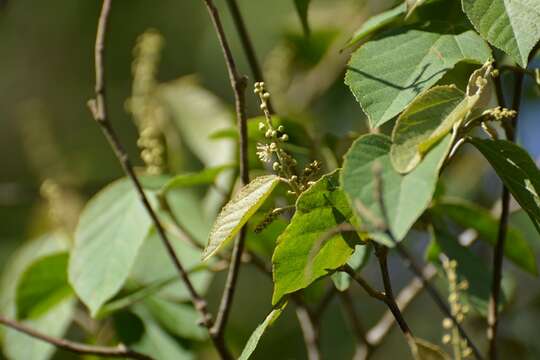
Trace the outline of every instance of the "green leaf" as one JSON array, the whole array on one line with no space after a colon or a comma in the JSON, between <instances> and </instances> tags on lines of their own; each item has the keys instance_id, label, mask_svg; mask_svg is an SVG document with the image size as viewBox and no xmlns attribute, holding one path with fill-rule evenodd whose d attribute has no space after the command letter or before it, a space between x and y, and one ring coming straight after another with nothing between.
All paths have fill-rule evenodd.
<instances>
[{"instance_id":1,"label":"green leaf","mask_svg":"<svg viewBox=\"0 0 540 360\"><path fill-rule=\"evenodd\" d=\"M364 245L356 245L354 253L350 258L347 264L356 271L362 269L367 263L371 254L371 247ZM332 274L331 278L336 288L340 291L345 291L349 288L351 281L351 277L346 273L340 271Z\"/></svg>"},{"instance_id":2,"label":"green leaf","mask_svg":"<svg viewBox=\"0 0 540 360\"><path fill-rule=\"evenodd\" d=\"M414 360L449 360L452 358L438 346L419 338L408 339L409 344Z\"/></svg>"},{"instance_id":3,"label":"green leaf","mask_svg":"<svg viewBox=\"0 0 540 360\"><path fill-rule=\"evenodd\" d=\"M68 253L63 252L57 254L46 256L39 259L33 263L26 269L18 283L16 293L16 300L17 316L19 319L32 318L36 318L46 313L51 309L71 296L74 293L68 283L67 276Z\"/></svg>"},{"instance_id":4,"label":"green leaf","mask_svg":"<svg viewBox=\"0 0 540 360\"><path fill-rule=\"evenodd\" d=\"M540 233L540 171L534 161L524 149L517 145L511 142L503 140L483 140L475 138L468 139L484 156L490 163L498 175L520 205L528 214L531 220Z\"/></svg>"},{"instance_id":5,"label":"green leaf","mask_svg":"<svg viewBox=\"0 0 540 360\"><path fill-rule=\"evenodd\" d=\"M296 205L296 212L285 231L278 237L276 249L272 258L274 283L273 304L278 303L285 295L307 287L317 279L330 274L334 270L346 263L352 254L355 246L359 241L358 235L351 233L341 233L325 239L329 231L342 224L352 221L353 214L345 195L339 186L339 173L337 171L324 176L301 195L298 199Z\"/></svg>"},{"instance_id":6,"label":"green leaf","mask_svg":"<svg viewBox=\"0 0 540 360\"><path fill-rule=\"evenodd\" d=\"M180 304L156 297L149 297L144 303L144 304L156 321L160 323L168 332L182 338L197 340L205 340L207 337L207 331L198 324L200 317L199 313L195 310L191 304Z\"/></svg>"},{"instance_id":7,"label":"green leaf","mask_svg":"<svg viewBox=\"0 0 540 360\"><path fill-rule=\"evenodd\" d=\"M413 171L405 175L400 174L393 168L390 158L391 141L386 135L370 134L361 137L355 141L344 158L342 177L343 188L350 200L353 207L375 240L381 241L381 232L377 223L384 221L380 206L380 198L376 193L378 181L382 182L382 197L388 218L389 228L398 241L404 238L414 223L429 205L435 191L440 168L450 148L451 138L449 134L433 148ZM377 163L380 168L380 179L377 179L373 169ZM385 244L391 246L392 244L385 240Z\"/></svg>"},{"instance_id":8,"label":"green leaf","mask_svg":"<svg viewBox=\"0 0 540 360\"><path fill-rule=\"evenodd\" d=\"M265 319L255 330L250 337L245 346L238 360L248 360L251 356L255 350L261 338L269 326L270 326L274 323L281 314L286 307L287 303L286 302L278 308L272 310Z\"/></svg>"},{"instance_id":9,"label":"green leaf","mask_svg":"<svg viewBox=\"0 0 540 360\"><path fill-rule=\"evenodd\" d=\"M401 112L415 97L432 86L459 62L464 61L483 64L491 57L490 49L480 36L473 31L469 31L458 34L444 34L415 30L410 30L405 32L386 37L379 40L370 41L354 52L349 64L345 81L369 118L370 126L377 127L385 123Z\"/></svg>"},{"instance_id":10,"label":"green leaf","mask_svg":"<svg viewBox=\"0 0 540 360\"><path fill-rule=\"evenodd\" d=\"M446 200L437 204L433 210L439 214L447 216L462 227L475 229L478 233L481 239L485 240L491 245L495 245L497 241L498 225L499 220L492 216L489 211L473 204L462 200ZM533 249L524 237L520 230L514 227L508 227L507 236L505 243L505 256L524 270L534 275L538 274L535 256Z\"/></svg>"},{"instance_id":11,"label":"green leaf","mask_svg":"<svg viewBox=\"0 0 540 360\"><path fill-rule=\"evenodd\" d=\"M171 335L165 331L145 308L141 306L135 308L135 312L142 321L144 325L144 334L141 339L136 344L129 345L134 349L143 353L150 354L155 360L191 360L195 358L193 354Z\"/></svg>"},{"instance_id":12,"label":"green leaf","mask_svg":"<svg viewBox=\"0 0 540 360\"><path fill-rule=\"evenodd\" d=\"M70 258L68 271L70 283L79 297L90 310L92 315L96 315L100 307L120 290L125 282L134 263L140 248L151 227L151 220L141 203L139 198L131 183L126 179L121 179L106 187L89 201L82 213L75 234L75 243Z\"/></svg>"},{"instance_id":13,"label":"green leaf","mask_svg":"<svg viewBox=\"0 0 540 360\"><path fill-rule=\"evenodd\" d=\"M295 7L301 22L303 30L306 35L309 35L310 31L310 29L308 19L308 13L309 7L311 0L294 0Z\"/></svg>"},{"instance_id":14,"label":"green leaf","mask_svg":"<svg viewBox=\"0 0 540 360\"><path fill-rule=\"evenodd\" d=\"M200 172L194 173L190 173L178 175L169 180L163 187L162 190L164 193L172 190L202 185L211 185L215 183L216 179L223 171L234 168L236 165L223 165L205 169Z\"/></svg>"},{"instance_id":15,"label":"green leaf","mask_svg":"<svg viewBox=\"0 0 540 360\"><path fill-rule=\"evenodd\" d=\"M540 3L535 0L462 0L463 9L474 26L481 35L493 45L504 51L513 58L513 60L521 66L526 67L530 52L540 39Z\"/></svg>"},{"instance_id":16,"label":"green leaf","mask_svg":"<svg viewBox=\"0 0 540 360\"><path fill-rule=\"evenodd\" d=\"M490 271L481 259L469 249L461 245L456 241L455 237L449 234L441 225L435 223L435 229L432 238L432 242L428 251L430 254L429 261L438 262L438 254L442 251L450 259L456 260L457 264L456 270L459 280L467 280L469 286L465 293L467 302L482 315L486 316L491 290L491 282Z\"/></svg>"},{"instance_id":17,"label":"green leaf","mask_svg":"<svg viewBox=\"0 0 540 360\"><path fill-rule=\"evenodd\" d=\"M469 79L469 84L465 93L453 86L437 86L418 96L399 117L393 131L392 138L391 158L394 166L399 173L406 173L411 171L431 148L436 143L445 136L455 127L459 127L472 112L474 116L479 112L474 109L478 106L481 108L490 102L492 91L491 87L487 86L492 67L490 61L480 69L473 72Z\"/></svg>"},{"instance_id":18,"label":"green leaf","mask_svg":"<svg viewBox=\"0 0 540 360\"><path fill-rule=\"evenodd\" d=\"M346 48L357 44L375 32L383 28L392 23L398 19L404 16L406 12L406 5L407 4L403 3L389 10L385 11L370 18L362 24L360 28L354 33L351 39L347 43Z\"/></svg>"},{"instance_id":19,"label":"green leaf","mask_svg":"<svg viewBox=\"0 0 540 360\"><path fill-rule=\"evenodd\" d=\"M43 257L67 250L69 239L61 233L48 234L28 242L18 249L4 268L0 285L0 312L7 317L14 318L17 312L15 300L16 296L17 285L28 267L37 260ZM55 350L54 346L11 329L0 327L0 335L2 335L2 349L7 358L15 360L47 360ZM64 301L51 308L48 312L36 318L21 321L22 323L39 331L44 332L51 336L63 337L68 328L72 318L75 302L73 298Z\"/></svg>"},{"instance_id":20,"label":"green leaf","mask_svg":"<svg viewBox=\"0 0 540 360\"><path fill-rule=\"evenodd\" d=\"M242 227L264 202L280 181L280 178L274 175L268 175L259 177L253 180L239 191L225 206L221 211L216 220L210 233L208 243L203 253L203 260L207 260L220 250L224 246L232 240Z\"/></svg>"}]
</instances>

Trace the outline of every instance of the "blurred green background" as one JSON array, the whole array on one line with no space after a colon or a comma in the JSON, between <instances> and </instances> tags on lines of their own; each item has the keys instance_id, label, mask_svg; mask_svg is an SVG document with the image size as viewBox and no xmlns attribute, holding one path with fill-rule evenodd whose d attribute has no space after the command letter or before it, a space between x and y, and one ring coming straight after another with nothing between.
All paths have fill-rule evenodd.
<instances>
[{"instance_id":1,"label":"blurred green background","mask_svg":"<svg viewBox=\"0 0 540 360\"><path fill-rule=\"evenodd\" d=\"M93 48L100 1L52 0L48 1L10 0L0 11L0 126L0 271L17 246L42 231L44 211L38 187L45 178L55 177L87 198L112 180L122 176L118 163L87 109L86 102L92 96L94 83ZM393 1L331 0L314 1L310 14L313 31L312 40L305 40L291 0L238 0L259 57L270 80L273 65L279 64L279 49L289 45L301 55L297 67L305 73L313 74L315 80L301 79L312 97L306 101L303 92L290 85L288 94L276 94L277 111L299 115L314 137L323 138L329 134L338 140L365 129L364 117L358 105L342 81L347 52L339 53L339 46L366 17L390 6ZM131 93L131 66L134 46L138 36L149 28L157 29L165 39L158 79L163 83L194 73L202 85L231 105L232 96L221 53L201 0L114 0L106 56L107 85L110 107L110 118L133 158L140 164L136 143L136 128L124 105ZM540 358L540 346L535 337L540 321L540 299L538 280L517 271L509 264L507 277L520 295L518 300L511 300L500 327L503 350L513 358L528 359ZM249 335L270 309L271 285L267 278L246 266L240 276L240 282L229 328L229 339L235 351L240 350ZM500 185L484 161L473 151L466 148L444 178L448 193L478 201L487 207L492 205L498 196ZM255 359L304 359L306 353L293 310L289 309L264 338ZM348 359L354 354L354 337L336 298L323 318L322 347L326 359ZM423 294L405 313L418 336L438 343L442 335L441 317L436 306ZM540 153L537 91L534 84L527 82L528 90L521 119L520 140L535 157ZM355 304L366 328L375 323L385 309L353 287ZM406 344L395 328L375 355L374 359L407 358ZM216 0L242 72L250 73L223 0ZM397 290L412 277L399 260L392 257L391 264ZM224 274L218 274L208 294L210 305L215 308L221 291ZM526 232L527 238L538 252L540 239L518 213L515 220ZM422 235L413 233L407 243L420 255L427 241ZM483 321L473 317L467 325L476 336L483 337ZM249 94L249 114L258 115L256 100ZM378 271L372 264L363 271L376 281ZM478 246L478 253L490 260L490 248ZM61 351L56 358L74 358ZM54 143L54 149L42 148L49 143Z\"/></svg>"}]
</instances>

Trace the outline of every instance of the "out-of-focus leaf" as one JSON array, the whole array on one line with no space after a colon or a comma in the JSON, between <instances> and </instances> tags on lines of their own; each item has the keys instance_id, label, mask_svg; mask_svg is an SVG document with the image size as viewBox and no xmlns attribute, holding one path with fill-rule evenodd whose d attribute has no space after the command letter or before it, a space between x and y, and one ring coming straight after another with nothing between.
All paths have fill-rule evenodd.
<instances>
[{"instance_id":1,"label":"out-of-focus leaf","mask_svg":"<svg viewBox=\"0 0 540 360\"><path fill-rule=\"evenodd\" d=\"M462 0L463 9L474 26L480 34L492 44L510 55L514 61L524 68L527 65L530 52L540 39L540 3L535 0L522 0L518 1L498 0Z\"/></svg>"},{"instance_id":2,"label":"out-of-focus leaf","mask_svg":"<svg viewBox=\"0 0 540 360\"><path fill-rule=\"evenodd\" d=\"M540 233L540 171L534 161L524 149L514 143L504 140L485 140L474 138L468 139L487 159L517 201L528 214L531 220Z\"/></svg>"},{"instance_id":3,"label":"out-of-focus leaf","mask_svg":"<svg viewBox=\"0 0 540 360\"><path fill-rule=\"evenodd\" d=\"M410 30L367 43L355 51L349 63L345 81L369 118L370 126L377 127L390 120L404 109L415 97L435 84L449 70L459 62L464 61L483 64L491 57L490 49L480 36L473 31L467 31L460 34L445 34L416 30Z\"/></svg>"},{"instance_id":4,"label":"out-of-focus leaf","mask_svg":"<svg viewBox=\"0 0 540 360\"><path fill-rule=\"evenodd\" d=\"M478 233L480 238L492 245L496 245L498 234L498 219L494 218L489 211L473 204L462 200L445 200L438 203L434 209L440 216L447 216L462 227L475 229ZM534 275L538 274L534 251L521 232L517 227L510 226L507 231L507 235L505 243L505 256L524 270Z\"/></svg>"},{"instance_id":5,"label":"out-of-focus leaf","mask_svg":"<svg viewBox=\"0 0 540 360\"><path fill-rule=\"evenodd\" d=\"M449 134L433 148L413 171L405 175L400 174L393 168L390 158L391 141L386 135L370 134L361 137L355 141L344 158L342 174L342 182L343 188L350 200L352 206L362 220L362 224L376 241L381 241L383 235L380 230L380 225L384 220L380 204L381 197L385 205L389 229L398 241L403 239L416 220L420 217L429 204L435 191L440 168L450 148L451 138ZM379 167L380 179L377 179L374 166ZM385 245L393 246L392 244L385 241ZM379 181L382 186L378 189ZM376 191L383 191L377 195Z\"/></svg>"},{"instance_id":6,"label":"out-of-focus leaf","mask_svg":"<svg viewBox=\"0 0 540 360\"><path fill-rule=\"evenodd\" d=\"M459 280L467 280L469 285L464 294L468 303L482 315L486 316L491 290L491 279L489 270L482 260L469 249L459 244L440 224L436 224L432 237L432 241L428 250L429 255L428 260L434 262L438 262L439 253L442 252L450 259L456 260L457 264L456 270Z\"/></svg>"},{"instance_id":7,"label":"out-of-focus leaf","mask_svg":"<svg viewBox=\"0 0 540 360\"><path fill-rule=\"evenodd\" d=\"M201 185L211 185L215 183L217 177L224 171L235 167L235 165L224 165L205 169L200 172L177 175L171 179L163 186L162 191L167 192L175 189L191 187Z\"/></svg>"},{"instance_id":8,"label":"out-of-focus leaf","mask_svg":"<svg viewBox=\"0 0 540 360\"><path fill-rule=\"evenodd\" d=\"M28 242L16 251L4 269L0 289L0 312L10 318L15 318L17 311L15 302L17 285L26 269L35 261L43 257L67 250L70 241L66 236L60 233L52 233ZM55 350L54 346L8 328L0 327L3 351L7 358L15 360L47 360ZM26 325L51 336L62 337L65 333L71 321L75 304L74 299L67 299L37 318L21 321Z\"/></svg>"},{"instance_id":9,"label":"out-of-focus leaf","mask_svg":"<svg viewBox=\"0 0 540 360\"><path fill-rule=\"evenodd\" d=\"M355 251L347 263L350 267L357 271L361 270L367 263L371 254L371 247L364 245L356 245ZM332 274L331 278L336 288L340 291L345 291L349 288L351 281L350 276L346 273L340 271Z\"/></svg>"},{"instance_id":10,"label":"out-of-focus leaf","mask_svg":"<svg viewBox=\"0 0 540 360\"><path fill-rule=\"evenodd\" d=\"M414 360L451 360L451 357L438 346L419 338L413 338L408 341Z\"/></svg>"},{"instance_id":11,"label":"out-of-focus leaf","mask_svg":"<svg viewBox=\"0 0 540 360\"><path fill-rule=\"evenodd\" d=\"M383 28L404 16L406 12L406 3L402 3L397 6L389 10L385 11L370 18L362 24L360 28L354 33L351 39L347 43L346 48L357 44L364 39L379 30Z\"/></svg>"},{"instance_id":12,"label":"out-of-focus leaf","mask_svg":"<svg viewBox=\"0 0 540 360\"><path fill-rule=\"evenodd\" d=\"M238 360L248 360L251 356L255 350L261 338L269 326L270 326L274 323L281 314L286 307L287 303L286 302L281 306L272 310L265 319L255 330L250 337L243 350Z\"/></svg>"},{"instance_id":13,"label":"out-of-focus leaf","mask_svg":"<svg viewBox=\"0 0 540 360\"><path fill-rule=\"evenodd\" d=\"M141 306L138 306L135 310L136 315L141 319L144 326L144 333L141 339L136 343L129 345L133 349L152 356L155 360L190 360L194 359L194 355L187 349L183 347L181 343L163 329L149 313L148 310Z\"/></svg>"},{"instance_id":14,"label":"out-of-focus leaf","mask_svg":"<svg viewBox=\"0 0 540 360\"><path fill-rule=\"evenodd\" d=\"M423 5L426 1L427 0L405 0L406 9L407 13L407 17L411 16L411 15L419 6Z\"/></svg>"},{"instance_id":15,"label":"out-of-focus leaf","mask_svg":"<svg viewBox=\"0 0 540 360\"><path fill-rule=\"evenodd\" d=\"M303 30L306 35L309 35L310 31L309 23L308 18L308 13L309 7L311 0L294 0L295 7L301 22Z\"/></svg>"},{"instance_id":16,"label":"out-of-focus leaf","mask_svg":"<svg viewBox=\"0 0 540 360\"><path fill-rule=\"evenodd\" d=\"M360 240L356 234L350 232L336 234L325 240L327 233L339 225L352 221L353 214L345 196L339 185L339 175L337 171L324 176L301 195L298 199L296 205L296 212L289 225L278 239L276 248L272 258L274 281L273 305L278 303L285 295L307 287L316 280L323 276L328 275L335 269L346 263L352 254L355 246Z\"/></svg>"},{"instance_id":17,"label":"out-of-focus leaf","mask_svg":"<svg viewBox=\"0 0 540 360\"><path fill-rule=\"evenodd\" d=\"M132 184L126 179L122 179L113 183L102 190L89 201L82 213L75 234L75 244L70 256L68 272L70 283L78 296L90 310L92 315L96 315L100 307L120 290L127 278L139 251L151 227L151 220L143 206Z\"/></svg>"},{"instance_id":18,"label":"out-of-focus leaf","mask_svg":"<svg viewBox=\"0 0 540 360\"><path fill-rule=\"evenodd\" d=\"M167 106L174 122L177 126L181 134L183 140L197 157L208 167L213 167L233 163L235 159L235 147L234 142L227 139L220 140L210 139L211 135L217 131L229 128L233 123L233 114L223 102L213 94L199 85L192 77L186 77L166 84L160 85L158 94Z\"/></svg>"},{"instance_id":19,"label":"out-of-focus leaf","mask_svg":"<svg viewBox=\"0 0 540 360\"><path fill-rule=\"evenodd\" d=\"M57 254L46 256L39 259L34 262L26 269L18 283L16 293L16 300L17 316L19 319L32 318L36 318L46 313L51 309L72 296L73 292L68 283L67 276L68 253L63 252Z\"/></svg>"},{"instance_id":20,"label":"out-of-focus leaf","mask_svg":"<svg viewBox=\"0 0 540 360\"><path fill-rule=\"evenodd\" d=\"M203 253L203 260L207 260L220 250L224 246L231 241L241 228L258 209L263 203L280 181L280 178L274 175L269 175L256 178L244 187L227 203L218 216L210 233L208 243Z\"/></svg>"},{"instance_id":21,"label":"out-of-focus leaf","mask_svg":"<svg viewBox=\"0 0 540 360\"><path fill-rule=\"evenodd\" d=\"M156 297L149 297L144 303L144 304L156 321L162 325L168 332L182 338L197 340L203 340L207 338L207 331L198 324L200 317L199 313L195 310L191 304L180 304Z\"/></svg>"}]
</instances>

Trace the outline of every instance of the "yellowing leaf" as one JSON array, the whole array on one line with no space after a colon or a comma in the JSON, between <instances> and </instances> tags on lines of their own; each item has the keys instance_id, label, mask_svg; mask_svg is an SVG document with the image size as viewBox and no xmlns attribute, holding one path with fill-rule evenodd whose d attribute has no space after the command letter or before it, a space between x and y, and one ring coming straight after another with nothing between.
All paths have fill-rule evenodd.
<instances>
[{"instance_id":1,"label":"yellowing leaf","mask_svg":"<svg viewBox=\"0 0 540 360\"><path fill-rule=\"evenodd\" d=\"M234 238L241 228L258 209L263 203L280 181L280 178L274 175L258 177L245 186L236 194L232 200L227 203L218 216L214 224L210 233L208 243L203 253L203 260L207 260Z\"/></svg>"}]
</instances>

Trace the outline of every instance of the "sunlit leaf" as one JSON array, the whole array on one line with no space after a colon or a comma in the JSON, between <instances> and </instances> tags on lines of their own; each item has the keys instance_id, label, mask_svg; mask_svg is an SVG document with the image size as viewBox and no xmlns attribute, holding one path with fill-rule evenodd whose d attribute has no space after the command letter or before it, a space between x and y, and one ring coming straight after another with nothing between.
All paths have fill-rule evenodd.
<instances>
[{"instance_id":1,"label":"sunlit leaf","mask_svg":"<svg viewBox=\"0 0 540 360\"><path fill-rule=\"evenodd\" d=\"M530 52L540 39L540 2L533 0L462 0L463 9L472 23L482 36L495 46L501 49L511 56L513 60L523 67L527 65Z\"/></svg>"},{"instance_id":2,"label":"sunlit leaf","mask_svg":"<svg viewBox=\"0 0 540 360\"><path fill-rule=\"evenodd\" d=\"M472 31L468 31L460 34L443 34L417 30L411 30L366 43L354 53L349 63L345 81L369 118L370 126L377 127L388 121L398 114L418 95L432 86L459 62L463 61L484 64L491 56L489 47L478 34Z\"/></svg>"},{"instance_id":3,"label":"sunlit leaf","mask_svg":"<svg viewBox=\"0 0 540 360\"><path fill-rule=\"evenodd\" d=\"M268 175L259 177L253 180L247 185L242 188L225 206L217 217L210 233L208 243L203 253L203 260L207 260L224 246L231 241L241 228L257 210L263 203L280 181L279 177L272 175Z\"/></svg>"},{"instance_id":4,"label":"sunlit leaf","mask_svg":"<svg viewBox=\"0 0 540 360\"><path fill-rule=\"evenodd\" d=\"M326 239L327 233L339 225L352 221L353 214L344 193L339 186L339 173L335 172L324 176L300 196L297 201L295 214L291 220L289 225L277 240L277 245L272 258L274 281L273 305L278 303L285 295L307 287L320 277L328 275L335 269L345 264L352 254L355 246L360 240L356 234L352 232L333 234Z\"/></svg>"},{"instance_id":5,"label":"sunlit leaf","mask_svg":"<svg viewBox=\"0 0 540 360\"><path fill-rule=\"evenodd\" d=\"M220 166L208 168L196 173L190 173L177 175L171 179L163 186L162 191L165 192L176 189L184 188L202 185L211 185L215 183L217 177L224 171L229 169L234 168L235 165L223 165Z\"/></svg>"},{"instance_id":6,"label":"sunlit leaf","mask_svg":"<svg viewBox=\"0 0 540 360\"><path fill-rule=\"evenodd\" d=\"M408 340L409 344L414 360L449 360L452 358L438 346L419 338L415 338Z\"/></svg>"}]
</instances>

